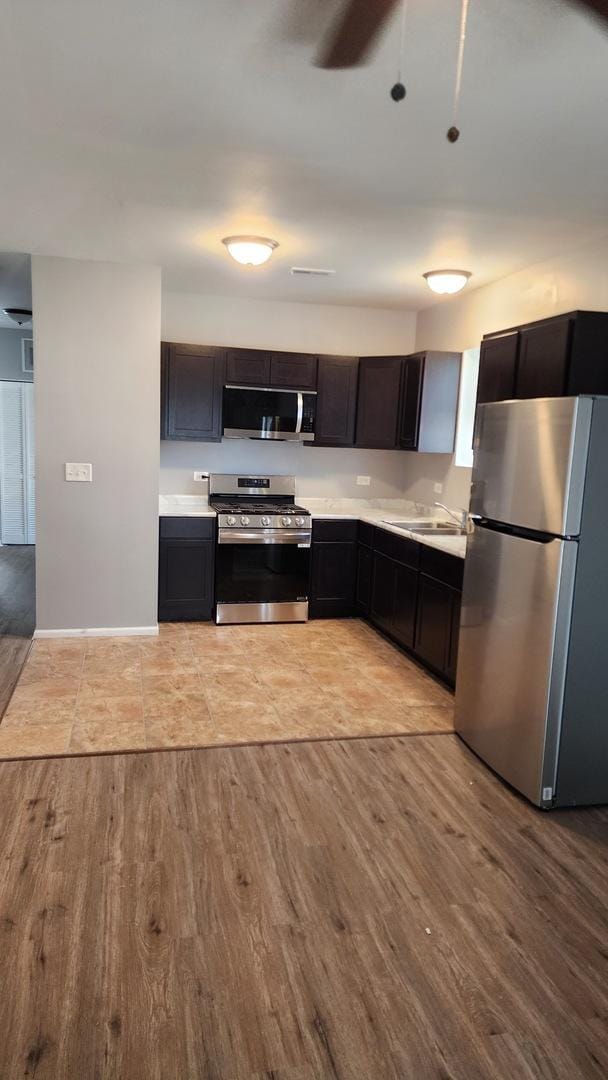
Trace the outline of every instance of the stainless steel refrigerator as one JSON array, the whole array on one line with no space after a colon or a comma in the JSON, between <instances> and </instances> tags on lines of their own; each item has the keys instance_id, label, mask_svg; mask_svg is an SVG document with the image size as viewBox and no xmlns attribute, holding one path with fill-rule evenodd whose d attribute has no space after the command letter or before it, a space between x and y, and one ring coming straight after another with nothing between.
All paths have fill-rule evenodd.
<instances>
[{"instance_id":1,"label":"stainless steel refrigerator","mask_svg":"<svg viewBox=\"0 0 608 1080\"><path fill-rule=\"evenodd\" d=\"M491 403L479 407L476 427L471 512L476 522L467 546L456 687L456 730L463 740L496 772L530 800L543 808L608 802L608 398L572 397Z\"/></svg>"}]
</instances>

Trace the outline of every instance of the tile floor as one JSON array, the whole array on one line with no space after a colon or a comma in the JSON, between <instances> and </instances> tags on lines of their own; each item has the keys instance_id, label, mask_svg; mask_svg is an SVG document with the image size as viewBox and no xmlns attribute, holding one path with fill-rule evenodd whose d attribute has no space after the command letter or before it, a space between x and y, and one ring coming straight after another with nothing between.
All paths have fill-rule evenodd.
<instances>
[{"instance_id":1,"label":"tile floor","mask_svg":"<svg viewBox=\"0 0 608 1080\"><path fill-rule=\"evenodd\" d=\"M25 757L341 737L442 732L452 730L452 695L370 627L358 620L331 620L287 625L219 627L208 623L162 624L158 638L121 638L55 639L35 642L0 728L0 759Z\"/></svg>"}]
</instances>

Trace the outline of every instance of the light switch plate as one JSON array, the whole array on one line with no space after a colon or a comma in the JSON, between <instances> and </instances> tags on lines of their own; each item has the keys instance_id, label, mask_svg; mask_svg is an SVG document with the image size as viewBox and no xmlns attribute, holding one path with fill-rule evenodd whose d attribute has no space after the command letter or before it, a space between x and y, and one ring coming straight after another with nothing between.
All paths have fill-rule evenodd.
<instances>
[{"instance_id":1,"label":"light switch plate","mask_svg":"<svg viewBox=\"0 0 608 1080\"><path fill-rule=\"evenodd\" d=\"M356 484L360 486L369 486L371 481L370 476L358 475L356 478Z\"/></svg>"},{"instance_id":2,"label":"light switch plate","mask_svg":"<svg viewBox=\"0 0 608 1080\"><path fill-rule=\"evenodd\" d=\"M443 484L440 482L436 482L433 489L435 494L441 495L443 491Z\"/></svg>"},{"instance_id":3,"label":"light switch plate","mask_svg":"<svg viewBox=\"0 0 608 1080\"><path fill-rule=\"evenodd\" d=\"M76 463L70 462L65 464L65 480L69 482L92 482L92 463Z\"/></svg>"}]
</instances>

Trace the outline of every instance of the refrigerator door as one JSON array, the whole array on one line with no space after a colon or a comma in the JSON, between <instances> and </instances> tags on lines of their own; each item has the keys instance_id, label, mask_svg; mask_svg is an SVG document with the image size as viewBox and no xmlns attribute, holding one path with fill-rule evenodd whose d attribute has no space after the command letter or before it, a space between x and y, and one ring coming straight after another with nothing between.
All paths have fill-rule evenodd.
<instances>
[{"instance_id":1,"label":"refrigerator door","mask_svg":"<svg viewBox=\"0 0 608 1080\"><path fill-rule=\"evenodd\" d=\"M479 406L474 443L475 454L472 482L471 513L491 520L560 536L579 535L593 398L565 398L547 398L486 404Z\"/></svg>"},{"instance_id":2,"label":"refrigerator door","mask_svg":"<svg viewBox=\"0 0 608 1080\"><path fill-rule=\"evenodd\" d=\"M477 526L468 543L464 580L456 691L456 732L496 772L537 805L550 805L554 794L570 620L578 543L555 538L542 542Z\"/></svg>"}]
</instances>

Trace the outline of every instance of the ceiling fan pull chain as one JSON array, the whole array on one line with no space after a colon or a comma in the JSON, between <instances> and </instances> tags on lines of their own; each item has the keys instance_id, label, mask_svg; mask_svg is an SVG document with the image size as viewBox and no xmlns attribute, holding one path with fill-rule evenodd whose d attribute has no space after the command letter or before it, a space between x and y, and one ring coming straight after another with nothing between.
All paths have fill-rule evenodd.
<instances>
[{"instance_id":1,"label":"ceiling fan pull chain","mask_svg":"<svg viewBox=\"0 0 608 1080\"><path fill-rule=\"evenodd\" d=\"M449 142L453 143L457 141L460 135L460 131L457 125L459 114L459 110L463 70L469 0L462 0L460 25L458 54L453 105L453 123L447 132L447 138Z\"/></svg>"},{"instance_id":2,"label":"ceiling fan pull chain","mask_svg":"<svg viewBox=\"0 0 608 1080\"><path fill-rule=\"evenodd\" d=\"M396 102L403 100L406 95L406 88L402 81L402 76L404 64L405 50L405 36L406 26L407 0L402 0L402 6L400 26L400 43L398 73L398 80L393 86L390 92L392 99Z\"/></svg>"}]
</instances>

